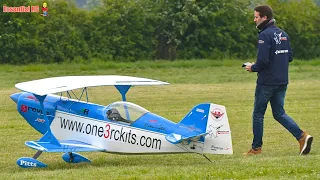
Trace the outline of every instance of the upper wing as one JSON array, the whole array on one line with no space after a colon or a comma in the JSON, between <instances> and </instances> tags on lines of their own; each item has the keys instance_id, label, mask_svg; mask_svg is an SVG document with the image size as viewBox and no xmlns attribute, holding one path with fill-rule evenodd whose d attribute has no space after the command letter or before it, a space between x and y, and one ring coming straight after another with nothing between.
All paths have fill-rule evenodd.
<instances>
[{"instance_id":1,"label":"upper wing","mask_svg":"<svg viewBox=\"0 0 320 180\"><path fill-rule=\"evenodd\" d=\"M144 78L134 77L128 76L106 75L102 75L100 76L71 76L55 77L36 80L20 83L16 84L15 87L23 91L29 92L38 95L42 96L47 94L56 93L87 87L118 85L119 86L124 85L131 86L154 85L166 85L170 83Z\"/></svg>"},{"instance_id":2,"label":"upper wing","mask_svg":"<svg viewBox=\"0 0 320 180\"><path fill-rule=\"evenodd\" d=\"M33 149L35 149L40 151L49 152L86 152L101 151L105 151L104 149L100 148L97 147L90 144L84 143L79 141L65 140L64 141L60 141L58 142L62 145L56 145L46 141L28 141L24 144Z\"/></svg>"}]
</instances>

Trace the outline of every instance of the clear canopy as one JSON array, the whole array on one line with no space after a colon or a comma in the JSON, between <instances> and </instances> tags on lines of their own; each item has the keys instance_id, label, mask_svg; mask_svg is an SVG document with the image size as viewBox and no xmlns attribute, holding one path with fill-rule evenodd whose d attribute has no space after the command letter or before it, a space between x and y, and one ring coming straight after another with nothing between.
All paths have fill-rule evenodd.
<instances>
[{"instance_id":1,"label":"clear canopy","mask_svg":"<svg viewBox=\"0 0 320 180\"><path fill-rule=\"evenodd\" d=\"M128 102L122 101L118 101L120 102L116 102L109 104L106 108L106 117L110 120L123 122L127 123L131 123L135 121L141 117L143 115L149 111L142 107L138 105Z\"/></svg>"}]
</instances>

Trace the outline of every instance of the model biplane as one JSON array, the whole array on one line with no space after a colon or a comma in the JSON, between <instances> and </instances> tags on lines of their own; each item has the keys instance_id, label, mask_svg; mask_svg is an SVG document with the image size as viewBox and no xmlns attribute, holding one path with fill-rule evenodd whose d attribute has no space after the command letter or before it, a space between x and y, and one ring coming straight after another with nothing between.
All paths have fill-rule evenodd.
<instances>
[{"instance_id":1,"label":"model biplane","mask_svg":"<svg viewBox=\"0 0 320 180\"><path fill-rule=\"evenodd\" d=\"M10 96L13 101L17 104L17 109L20 114L32 127L43 135L39 140L25 142L25 145L37 151L33 157L22 157L17 160L17 164L22 168L39 167L44 167L48 166L36 159L44 152L64 153L61 158L68 163L91 162L87 158L75 152L101 152L127 154L150 154L173 153L197 153L205 156L204 153L217 154L233 154L230 128L226 111L225 106L209 103L197 104L180 122L176 123L151 112L141 106L126 101L126 94L129 89L134 86L161 85L166 85L170 83L144 78L125 76L103 75L105 76L74 76L56 77L30 81L16 84L15 87L23 92L15 93ZM122 97L122 101L115 102L106 106L92 103L88 101L88 88L96 87L98 86L115 86ZM80 89L79 97L73 92L77 89ZM66 94L64 97L62 93Z\"/></svg>"}]
</instances>

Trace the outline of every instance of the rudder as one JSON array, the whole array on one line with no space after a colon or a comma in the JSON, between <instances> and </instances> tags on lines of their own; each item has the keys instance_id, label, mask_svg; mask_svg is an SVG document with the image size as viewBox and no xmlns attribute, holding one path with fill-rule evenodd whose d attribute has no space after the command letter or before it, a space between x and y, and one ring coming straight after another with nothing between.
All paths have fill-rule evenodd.
<instances>
[{"instance_id":1,"label":"rudder","mask_svg":"<svg viewBox=\"0 0 320 180\"><path fill-rule=\"evenodd\" d=\"M203 142L203 148L202 153L219 154L233 154L232 141L231 137L231 133L226 110L225 106L209 103L204 103L195 106L178 124L175 132L169 135L167 140L175 144L181 142L182 140L186 140L191 139L188 137L200 137L197 141ZM179 138L172 136L179 135Z\"/></svg>"},{"instance_id":2,"label":"rudder","mask_svg":"<svg viewBox=\"0 0 320 180\"><path fill-rule=\"evenodd\" d=\"M210 104L210 110L208 114L208 122L206 128L207 136L205 137L203 153L220 154L233 154L232 141L231 136L231 132L229 124L226 110L225 106L214 104Z\"/></svg>"}]
</instances>

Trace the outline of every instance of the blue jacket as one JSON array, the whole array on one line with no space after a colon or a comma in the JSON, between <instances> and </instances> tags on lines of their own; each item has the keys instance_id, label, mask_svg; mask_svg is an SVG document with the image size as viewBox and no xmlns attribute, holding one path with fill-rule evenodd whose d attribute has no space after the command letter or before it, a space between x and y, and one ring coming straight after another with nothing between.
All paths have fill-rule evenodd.
<instances>
[{"instance_id":1,"label":"blue jacket","mask_svg":"<svg viewBox=\"0 0 320 180\"><path fill-rule=\"evenodd\" d=\"M288 76L289 62L293 61L292 53L292 49L291 49L288 35L282 30L274 25L275 20L271 20L259 31L258 50L256 63L250 68L254 72L258 72L257 84L264 85L281 85L288 84Z\"/></svg>"}]
</instances>

